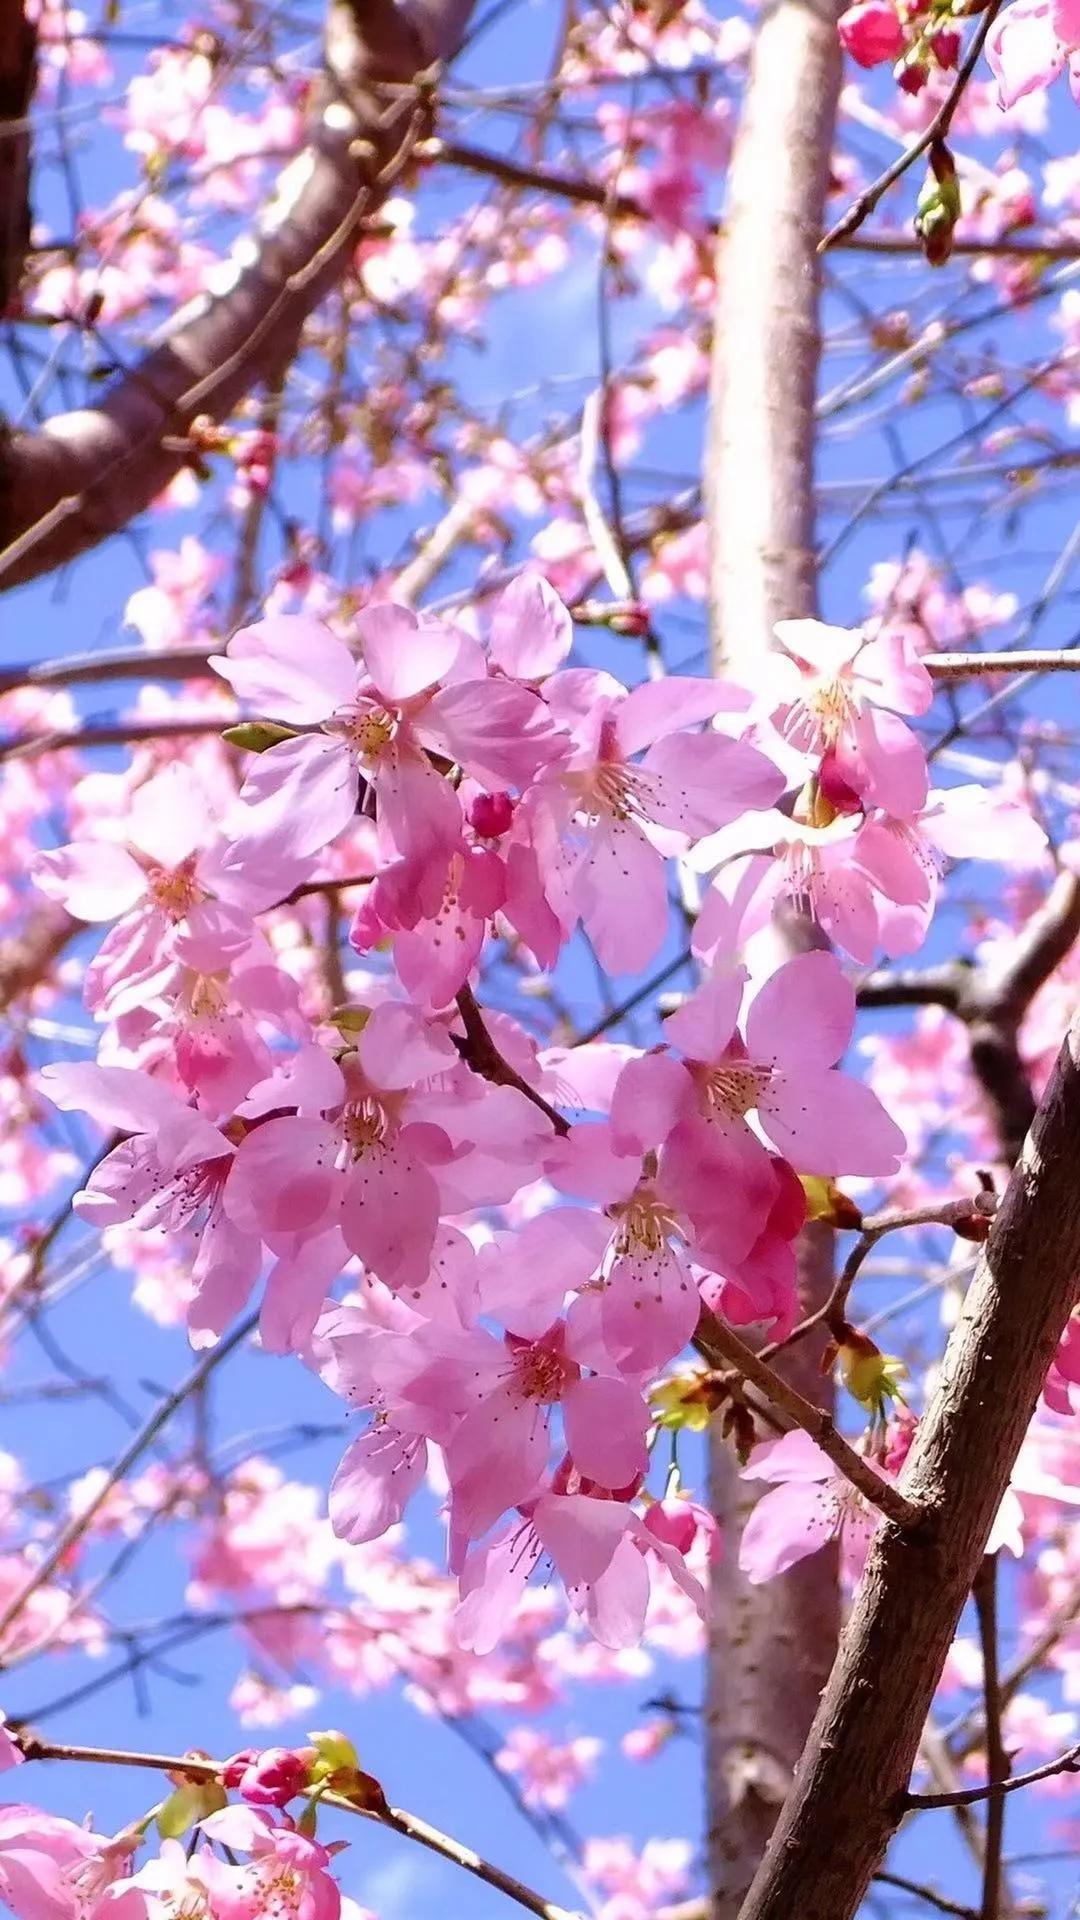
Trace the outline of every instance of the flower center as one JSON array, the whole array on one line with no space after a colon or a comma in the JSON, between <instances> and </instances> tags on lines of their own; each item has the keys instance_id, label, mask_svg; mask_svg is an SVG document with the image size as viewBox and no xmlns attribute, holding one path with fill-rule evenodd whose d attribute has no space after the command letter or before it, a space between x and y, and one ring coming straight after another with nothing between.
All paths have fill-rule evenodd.
<instances>
[{"instance_id":1,"label":"flower center","mask_svg":"<svg viewBox=\"0 0 1080 1920\"><path fill-rule=\"evenodd\" d=\"M342 1117L343 1138L354 1160L360 1159L366 1152L384 1142L388 1129L388 1117L380 1102L366 1095L346 1108Z\"/></svg>"},{"instance_id":2,"label":"flower center","mask_svg":"<svg viewBox=\"0 0 1080 1920\"><path fill-rule=\"evenodd\" d=\"M623 1204L610 1208L612 1215L620 1220L616 1241L616 1252L619 1256L644 1252L655 1254L662 1250L671 1235L678 1235L681 1231L677 1214L658 1199L650 1189L646 1187L638 1190Z\"/></svg>"},{"instance_id":3,"label":"flower center","mask_svg":"<svg viewBox=\"0 0 1080 1920\"><path fill-rule=\"evenodd\" d=\"M623 762L601 762L589 773L585 797L595 811L621 821L631 820L641 809L641 783L635 770Z\"/></svg>"},{"instance_id":4,"label":"flower center","mask_svg":"<svg viewBox=\"0 0 1080 1920\"><path fill-rule=\"evenodd\" d=\"M147 877L148 892L154 904L170 919L177 921L186 915L202 896L195 878L193 855L173 869L155 865L150 867Z\"/></svg>"},{"instance_id":5,"label":"flower center","mask_svg":"<svg viewBox=\"0 0 1080 1920\"><path fill-rule=\"evenodd\" d=\"M339 734L362 760L373 761L379 758L393 739L395 728L394 717L383 708L369 703L339 710L327 725L327 731Z\"/></svg>"},{"instance_id":6,"label":"flower center","mask_svg":"<svg viewBox=\"0 0 1080 1920\"><path fill-rule=\"evenodd\" d=\"M523 1398L550 1404L558 1400L567 1384L577 1376L578 1368L550 1347L539 1343L522 1346L514 1355L514 1380L516 1388Z\"/></svg>"},{"instance_id":7,"label":"flower center","mask_svg":"<svg viewBox=\"0 0 1080 1920\"><path fill-rule=\"evenodd\" d=\"M701 1092L706 1111L718 1112L733 1120L743 1118L749 1110L757 1105L760 1094L769 1079L768 1070L749 1063L739 1063L709 1068L701 1079Z\"/></svg>"}]
</instances>

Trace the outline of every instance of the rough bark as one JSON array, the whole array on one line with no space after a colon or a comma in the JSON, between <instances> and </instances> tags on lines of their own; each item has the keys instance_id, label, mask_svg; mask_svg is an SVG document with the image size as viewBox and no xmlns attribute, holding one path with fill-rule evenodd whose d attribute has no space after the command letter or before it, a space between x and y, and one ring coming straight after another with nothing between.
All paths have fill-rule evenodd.
<instances>
[{"instance_id":1,"label":"rough bark","mask_svg":"<svg viewBox=\"0 0 1080 1920\"><path fill-rule=\"evenodd\" d=\"M36 81L37 27L28 19L21 0L0 0L0 314L10 311L18 295L31 234L30 182L32 150L28 119Z\"/></svg>"},{"instance_id":2,"label":"rough bark","mask_svg":"<svg viewBox=\"0 0 1080 1920\"><path fill-rule=\"evenodd\" d=\"M851 1920L900 1820L921 1734L944 1661L1051 1360L1080 1289L1080 1186L1075 1175L1080 1129L1080 1020L1073 1023L1004 1198L943 1361L938 1393L922 1421L902 1487L927 1512L922 1527L904 1534L886 1524L871 1552L838 1660L816 1719L797 1779L743 1910L743 1920Z\"/></svg>"},{"instance_id":3,"label":"rough bark","mask_svg":"<svg viewBox=\"0 0 1080 1920\"><path fill-rule=\"evenodd\" d=\"M388 0L332 0L326 39L326 80L313 111L309 144L285 170L252 238L252 257L226 292L200 300L177 316L154 347L116 382L99 406L61 414L34 433L9 432L0 444L0 588L38 578L126 526L199 451L199 420L224 421L243 395L286 363L296 349L305 319L346 270L362 221L370 219L430 124L425 92L409 85L456 47L472 9L461 0L425 0L414 21Z\"/></svg>"},{"instance_id":4,"label":"rough bark","mask_svg":"<svg viewBox=\"0 0 1080 1920\"><path fill-rule=\"evenodd\" d=\"M750 681L777 619L816 614L813 475L815 398L820 347L816 242L821 232L840 74L835 7L827 0L779 0L762 14L731 172L724 238L720 241L707 478L711 542L711 626L715 668ZM737 1540L759 1489L743 1481L725 1442L712 1437L711 1495L728 1547L713 1583L707 1711L707 1777L710 1872L715 1920L731 1920L738 1913L776 1820L829 1672L840 1622L836 1554L820 1553L765 1587L750 1587L737 1570ZM827 1300L833 1279L832 1235L818 1228L803 1235L799 1261L800 1300L807 1314ZM811 1337L784 1357L784 1371L806 1396L828 1405L832 1389L820 1372L822 1341ZM814 929L796 925L787 930L787 949L814 940Z\"/></svg>"}]
</instances>

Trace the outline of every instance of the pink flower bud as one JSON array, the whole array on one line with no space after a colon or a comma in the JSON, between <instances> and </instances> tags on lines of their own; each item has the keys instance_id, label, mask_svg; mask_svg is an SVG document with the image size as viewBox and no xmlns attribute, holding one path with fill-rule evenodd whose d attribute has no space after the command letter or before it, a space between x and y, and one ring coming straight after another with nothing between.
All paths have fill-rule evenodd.
<instances>
[{"instance_id":1,"label":"pink flower bud","mask_svg":"<svg viewBox=\"0 0 1080 1920\"><path fill-rule=\"evenodd\" d=\"M837 26L844 50L861 66L870 68L889 60L895 60L903 50L904 38L901 25L893 6L886 0L858 0L841 15Z\"/></svg>"},{"instance_id":2,"label":"pink flower bud","mask_svg":"<svg viewBox=\"0 0 1080 1920\"><path fill-rule=\"evenodd\" d=\"M961 33L952 27L945 27L938 30L931 36L930 45L938 66L945 70L952 70L957 66L962 42Z\"/></svg>"},{"instance_id":3,"label":"pink flower bud","mask_svg":"<svg viewBox=\"0 0 1080 1920\"><path fill-rule=\"evenodd\" d=\"M478 836L484 839L495 839L507 832L512 824L515 804L510 794L503 791L490 794L480 794L473 801L469 809L468 821Z\"/></svg>"},{"instance_id":4,"label":"pink flower bud","mask_svg":"<svg viewBox=\"0 0 1080 1920\"><path fill-rule=\"evenodd\" d=\"M666 1499L650 1504L644 1516L644 1526L655 1537L684 1555L691 1549L698 1530L698 1523L694 1509L689 1502L679 1499Z\"/></svg>"},{"instance_id":5,"label":"pink flower bud","mask_svg":"<svg viewBox=\"0 0 1080 1920\"><path fill-rule=\"evenodd\" d=\"M860 797L844 778L839 769L835 752L829 750L823 755L818 772L818 783L821 794L836 813L846 815L858 813L863 806Z\"/></svg>"},{"instance_id":6,"label":"pink flower bud","mask_svg":"<svg viewBox=\"0 0 1080 1920\"><path fill-rule=\"evenodd\" d=\"M261 1752L249 1750L235 1756L227 1764L221 1776L225 1785L237 1787L242 1797L251 1805L284 1807L306 1783L308 1778L308 1760L292 1750L274 1746Z\"/></svg>"},{"instance_id":7,"label":"pink flower bud","mask_svg":"<svg viewBox=\"0 0 1080 1920\"><path fill-rule=\"evenodd\" d=\"M928 80L928 68L920 62L909 62L898 68L895 76L900 90L915 96L922 91Z\"/></svg>"}]
</instances>

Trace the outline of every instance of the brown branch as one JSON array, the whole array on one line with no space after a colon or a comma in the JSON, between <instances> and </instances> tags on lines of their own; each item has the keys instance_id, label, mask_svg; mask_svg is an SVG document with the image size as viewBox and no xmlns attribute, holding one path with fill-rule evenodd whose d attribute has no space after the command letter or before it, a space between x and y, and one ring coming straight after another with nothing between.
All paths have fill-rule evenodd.
<instances>
[{"instance_id":1,"label":"brown branch","mask_svg":"<svg viewBox=\"0 0 1080 1920\"><path fill-rule=\"evenodd\" d=\"M482 1012L470 987L466 986L456 995L456 1004L465 1030L464 1039L455 1040L461 1057L472 1070L493 1084L513 1087L522 1094L548 1118L557 1134L565 1138L571 1131L569 1122L528 1083L504 1057L495 1044L484 1021Z\"/></svg>"},{"instance_id":2,"label":"brown branch","mask_svg":"<svg viewBox=\"0 0 1080 1920\"><path fill-rule=\"evenodd\" d=\"M20 0L0 0L0 314L12 312L17 306L26 258L31 241L32 213L30 193L32 158L32 134L29 118L37 77L37 27Z\"/></svg>"},{"instance_id":3,"label":"brown branch","mask_svg":"<svg viewBox=\"0 0 1080 1920\"><path fill-rule=\"evenodd\" d=\"M34 990L44 979L52 966L85 925L61 908L50 904L35 911L22 931L0 942L0 1013L4 1013L13 1003Z\"/></svg>"},{"instance_id":4,"label":"brown branch","mask_svg":"<svg viewBox=\"0 0 1080 1920\"><path fill-rule=\"evenodd\" d=\"M695 1338L696 1347L713 1366L733 1366L772 1404L809 1435L860 1495L900 1528L915 1528L922 1519L921 1510L840 1435L830 1413L813 1403L749 1348L726 1323L704 1308Z\"/></svg>"},{"instance_id":5,"label":"brown branch","mask_svg":"<svg viewBox=\"0 0 1080 1920\"><path fill-rule=\"evenodd\" d=\"M842 217L825 235L820 243L819 251L823 252L855 232L887 193L923 154L947 137L953 119L980 57L990 29L1001 7L1002 0L990 0L978 23L950 92L917 140L908 148L855 200Z\"/></svg>"},{"instance_id":6,"label":"brown branch","mask_svg":"<svg viewBox=\"0 0 1080 1920\"><path fill-rule=\"evenodd\" d=\"M0 452L0 588L37 578L104 540L146 508L181 468L198 458L205 440L200 421L221 422L258 381L273 377L295 352L305 319L347 269L358 234L410 160L416 142L427 132L428 100L422 83L433 59L447 53L443 29L461 24L468 11L459 0L427 0L417 26L390 0L331 0L326 39L327 79L313 104L308 145L280 178L277 192L257 228L257 256L225 293L202 299L179 315L164 339L119 380L99 406L58 416L36 433L10 432Z\"/></svg>"},{"instance_id":7,"label":"brown branch","mask_svg":"<svg viewBox=\"0 0 1080 1920\"><path fill-rule=\"evenodd\" d=\"M790 1796L741 1920L851 1920L907 1804L908 1781L938 1678L1051 1361L1077 1297L1080 1268L1080 1196L1075 1177L1075 1143L1080 1131L1080 1019L1065 1039L1047 1090L990 1234L942 1363L937 1393L920 1425L903 1483L904 1493L926 1513L921 1525L907 1532L886 1523L876 1537L838 1657Z\"/></svg>"},{"instance_id":8,"label":"brown branch","mask_svg":"<svg viewBox=\"0 0 1080 1920\"><path fill-rule=\"evenodd\" d=\"M360 1805L334 1790L318 1792L319 1803L358 1817L370 1819L429 1849L493 1888L542 1920L578 1920L577 1916L551 1902L468 1847L409 1812L385 1804ZM58 1760L85 1764L122 1766L174 1775L197 1781L220 1781L224 1762L193 1755L167 1755L135 1750L120 1750L50 1741L29 1730L18 1732L17 1739L27 1761Z\"/></svg>"},{"instance_id":9,"label":"brown branch","mask_svg":"<svg viewBox=\"0 0 1080 1920\"><path fill-rule=\"evenodd\" d=\"M883 1870L874 1876L875 1883L893 1887L922 1900L940 1912L950 1915L957 1916L957 1920L979 1920L973 1910L938 1893L935 1889L890 1871Z\"/></svg>"},{"instance_id":10,"label":"brown branch","mask_svg":"<svg viewBox=\"0 0 1080 1920\"><path fill-rule=\"evenodd\" d=\"M1013 672L1033 673L1080 672L1080 650L1074 649L1022 649L980 653L950 653L930 654L923 656L923 663L932 679L952 680L976 676Z\"/></svg>"},{"instance_id":11,"label":"brown branch","mask_svg":"<svg viewBox=\"0 0 1080 1920\"><path fill-rule=\"evenodd\" d=\"M971 1588L978 1622L982 1658L985 1711L987 1768L990 1785L995 1786L1008 1779L1011 1768L1003 1737L998 1661L997 1580L997 1556L986 1555ZM979 1920L999 1920L1000 1913L1005 1812L1005 1795L994 1793L988 1799L984 1846L983 1884Z\"/></svg>"},{"instance_id":12,"label":"brown branch","mask_svg":"<svg viewBox=\"0 0 1080 1920\"><path fill-rule=\"evenodd\" d=\"M939 1809L973 1805L985 1800L993 1801L1045 1779L1065 1773L1080 1773L1080 1743L1056 1759L1024 1773L988 1782L984 1785L949 1793L924 1795L905 1793L902 1797L902 1811Z\"/></svg>"}]
</instances>

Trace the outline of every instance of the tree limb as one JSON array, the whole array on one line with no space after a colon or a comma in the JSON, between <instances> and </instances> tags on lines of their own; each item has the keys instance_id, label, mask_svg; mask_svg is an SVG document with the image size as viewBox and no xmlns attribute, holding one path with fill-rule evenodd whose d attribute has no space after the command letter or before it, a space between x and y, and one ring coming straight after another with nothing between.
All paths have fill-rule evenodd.
<instances>
[{"instance_id":1,"label":"tree limb","mask_svg":"<svg viewBox=\"0 0 1080 1920\"><path fill-rule=\"evenodd\" d=\"M314 105L309 144L284 171L254 237L255 258L222 294L201 298L176 317L157 344L116 383L99 406L61 414L34 433L9 432L0 448L0 589L37 578L101 542L139 514L199 451L200 421L221 422L257 382L271 377L295 352L306 317L347 269L360 227L375 211L430 126L424 82L433 61L453 51L471 10L459 0L425 0L415 25L389 0L331 0L326 39L326 79Z\"/></svg>"},{"instance_id":2,"label":"tree limb","mask_svg":"<svg viewBox=\"0 0 1080 1920\"><path fill-rule=\"evenodd\" d=\"M743 1920L851 1920L907 1804L908 1780L940 1672L1054 1352L1077 1297L1080 1268L1080 1195L1075 1176L1075 1145L1080 1129L1080 1019L1074 1021L979 1261L962 1313L943 1360L938 1391L922 1421L902 1485L906 1496L927 1510L922 1526L906 1532L886 1523L873 1545L847 1630L790 1797L745 1905Z\"/></svg>"}]
</instances>

